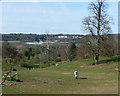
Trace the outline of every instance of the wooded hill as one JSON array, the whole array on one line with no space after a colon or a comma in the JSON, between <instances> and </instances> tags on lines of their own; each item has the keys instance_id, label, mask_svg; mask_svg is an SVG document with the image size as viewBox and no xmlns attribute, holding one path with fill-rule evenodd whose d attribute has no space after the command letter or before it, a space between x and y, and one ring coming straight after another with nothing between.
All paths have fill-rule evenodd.
<instances>
[{"instance_id":1,"label":"wooded hill","mask_svg":"<svg viewBox=\"0 0 120 96\"><path fill-rule=\"evenodd\" d=\"M47 35L45 34L37 35L39 34L2 34L2 41L14 41L29 42L35 42L44 41L42 42L46 41L47 37ZM57 40L59 42L79 42L82 37L84 37L84 35L80 35L66 34L56 34L52 35L54 34L49 34L48 37L50 41L54 41ZM113 36L111 37L118 39L116 38L120 37L120 34L107 34L111 36Z\"/></svg>"},{"instance_id":2,"label":"wooded hill","mask_svg":"<svg viewBox=\"0 0 120 96\"><path fill-rule=\"evenodd\" d=\"M45 34L40 35L36 34L2 34L2 41L14 41L29 42L33 42L37 41L35 42L44 41L42 42L46 41L47 37L47 35ZM65 41L68 42L66 41L70 42L71 41L78 42L80 38L82 38L83 35L74 35L68 34L70 35L66 34L57 34L53 35L49 34L48 37L50 41L54 41L57 40L63 42L61 41Z\"/></svg>"}]
</instances>

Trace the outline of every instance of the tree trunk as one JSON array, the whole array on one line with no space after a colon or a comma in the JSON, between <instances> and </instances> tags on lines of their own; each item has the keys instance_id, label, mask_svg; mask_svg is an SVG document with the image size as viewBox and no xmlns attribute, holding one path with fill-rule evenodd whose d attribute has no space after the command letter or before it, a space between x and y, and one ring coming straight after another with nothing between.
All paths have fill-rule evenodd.
<instances>
[{"instance_id":1,"label":"tree trunk","mask_svg":"<svg viewBox=\"0 0 120 96\"><path fill-rule=\"evenodd\" d=\"M99 64L99 60L100 48L100 26L101 28L100 24L101 20L100 22L101 18L101 8L102 2L99 2L99 6L98 17L98 22L97 35L97 64Z\"/></svg>"}]
</instances>

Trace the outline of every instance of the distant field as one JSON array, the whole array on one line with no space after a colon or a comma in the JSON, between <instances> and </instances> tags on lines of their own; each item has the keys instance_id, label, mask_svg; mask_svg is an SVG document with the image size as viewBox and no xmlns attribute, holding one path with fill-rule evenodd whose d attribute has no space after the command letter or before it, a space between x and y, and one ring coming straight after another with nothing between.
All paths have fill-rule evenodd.
<instances>
[{"instance_id":1,"label":"distant field","mask_svg":"<svg viewBox=\"0 0 120 96\"><path fill-rule=\"evenodd\" d=\"M7 41L8 43L12 45L19 44L19 45L22 44L26 44L24 42L16 41ZM0 43L4 42L6 41L0 41Z\"/></svg>"},{"instance_id":2,"label":"distant field","mask_svg":"<svg viewBox=\"0 0 120 96\"><path fill-rule=\"evenodd\" d=\"M105 63L98 65L94 65L96 66L89 65L95 60L78 60L80 61L76 61L65 63L60 64L60 66L52 66L48 68L38 69L27 70L27 69L18 68L18 72L20 73L20 77L23 82L14 83L9 82L7 82L12 84L4 87L3 88L3 94L117 94L118 92L118 71L117 73L114 69L117 67L118 63L119 62L113 62ZM73 73L74 71L78 71L79 75L78 79L76 80ZM5 73L5 71L2 72Z\"/></svg>"},{"instance_id":3,"label":"distant field","mask_svg":"<svg viewBox=\"0 0 120 96\"><path fill-rule=\"evenodd\" d=\"M9 41L8 40L9 44L13 45L17 45L26 44L24 42L16 41Z\"/></svg>"},{"instance_id":4,"label":"distant field","mask_svg":"<svg viewBox=\"0 0 120 96\"><path fill-rule=\"evenodd\" d=\"M12 45L19 44L19 45L22 44L26 44L22 42L10 42L8 43Z\"/></svg>"}]
</instances>

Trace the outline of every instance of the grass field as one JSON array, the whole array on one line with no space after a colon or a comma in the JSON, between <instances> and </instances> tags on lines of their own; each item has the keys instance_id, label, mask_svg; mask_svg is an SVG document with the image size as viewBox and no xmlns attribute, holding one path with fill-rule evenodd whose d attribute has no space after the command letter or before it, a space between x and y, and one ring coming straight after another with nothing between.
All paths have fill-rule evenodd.
<instances>
[{"instance_id":1,"label":"grass field","mask_svg":"<svg viewBox=\"0 0 120 96\"><path fill-rule=\"evenodd\" d=\"M20 79L24 82L7 82L12 84L10 85L8 85L2 88L3 95L4 94L117 94L118 92L118 71L117 73L114 69L117 67L118 63L119 62L114 61L97 65L89 65L93 62L95 62L92 60L81 60L77 61L74 61L66 63L63 63L56 67L57 66L53 66L46 68L41 68L29 70L20 68L18 68L18 72L20 73ZM73 73L74 71L78 71L78 79L76 80Z\"/></svg>"}]
</instances>

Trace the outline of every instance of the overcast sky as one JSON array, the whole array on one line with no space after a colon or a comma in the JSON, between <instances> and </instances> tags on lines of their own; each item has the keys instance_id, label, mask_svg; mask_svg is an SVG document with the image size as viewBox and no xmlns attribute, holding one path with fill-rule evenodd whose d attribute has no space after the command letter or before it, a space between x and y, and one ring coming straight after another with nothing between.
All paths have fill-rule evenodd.
<instances>
[{"instance_id":1,"label":"overcast sky","mask_svg":"<svg viewBox=\"0 0 120 96\"><path fill-rule=\"evenodd\" d=\"M88 4L91 2L3 2L2 5L2 33L6 34L11 33L25 33L46 34L47 31L50 34L61 34L59 33L68 34L87 34L82 30L81 26L83 18L84 17L89 15L88 6ZM112 25L111 25L113 34L118 32L118 3L116 2L110 2L112 3L107 3L108 7L108 12L109 14L113 19L114 24Z\"/></svg>"}]
</instances>

